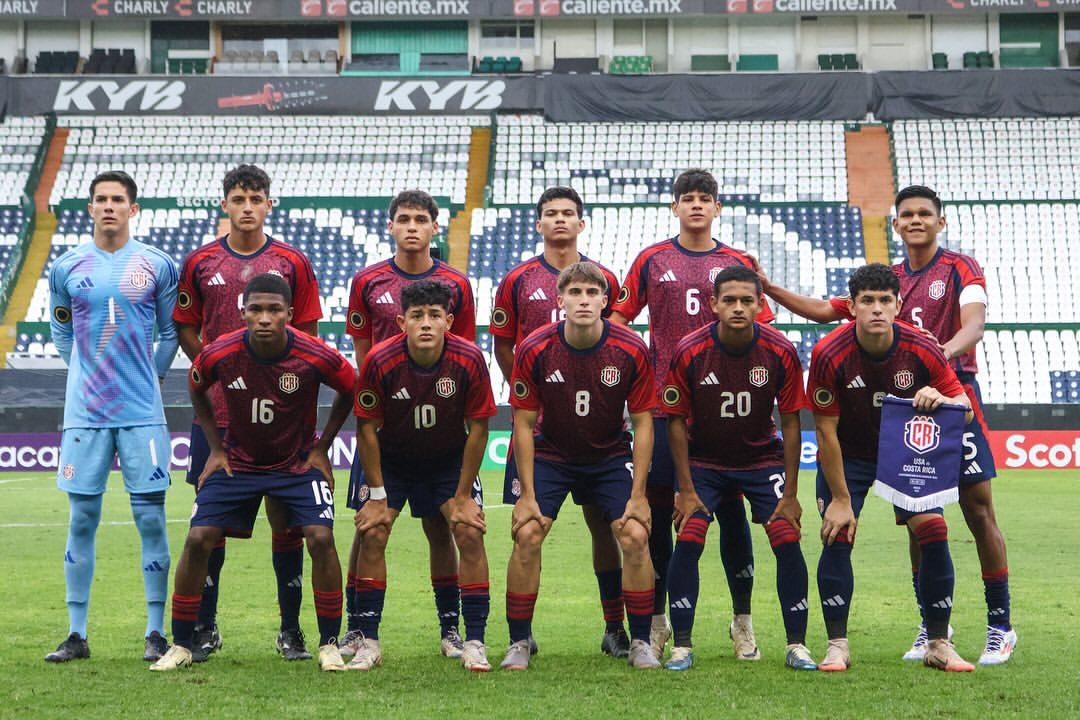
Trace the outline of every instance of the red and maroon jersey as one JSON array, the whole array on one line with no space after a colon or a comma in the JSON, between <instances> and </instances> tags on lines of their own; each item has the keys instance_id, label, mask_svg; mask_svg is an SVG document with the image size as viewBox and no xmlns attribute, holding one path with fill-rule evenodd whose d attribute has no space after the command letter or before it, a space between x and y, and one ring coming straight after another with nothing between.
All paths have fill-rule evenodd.
<instances>
[{"instance_id":1,"label":"red and maroon jersey","mask_svg":"<svg viewBox=\"0 0 1080 720\"><path fill-rule=\"evenodd\" d=\"M442 355L434 366L426 369L413 361L408 354L407 338L401 334L376 344L366 356L360 373L354 404L354 414L363 419L382 420L379 442L382 453L403 462L428 461L461 456L466 441L465 420L493 417L497 413L487 367L481 350L473 343L447 333Z\"/></svg>"},{"instance_id":2,"label":"red and maroon jersey","mask_svg":"<svg viewBox=\"0 0 1080 720\"><path fill-rule=\"evenodd\" d=\"M893 324L894 343L887 353L880 357L871 356L858 345L855 323L845 324L826 335L813 348L807 392L815 413L839 417L838 436L844 456L873 460L877 456L882 399L887 394L910 399L920 388L930 385L949 398L964 394L964 389L938 347L917 329L904 323L897 322Z\"/></svg>"},{"instance_id":3,"label":"red and maroon jersey","mask_svg":"<svg viewBox=\"0 0 1080 720\"><path fill-rule=\"evenodd\" d=\"M353 277L350 293L347 333L353 337L367 339L377 343L401 333L395 318L401 313L400 294L404 287L420 280L435 280L447 286L451 292L451 307L449 311L454 315L453 333L472 342L476 339L475 304L471 286L465 275L445 262L435 260L432 268L421 274L409 274L398 268L393 257L362 269Z\"/></svg>"},{"instance_id":4,"label":"red and maroon jersey","mask_svg":"<svg viewBox=\"0 0 1080 720\"><path fill-rule=\"evenodd\" d=\"M298 474L315 442L319 386L324 383L340 393L351 393L355 383L355 371L345 357L316 338L289 328L287 348L279 358L268 360L256 356L249 345L247 329L229 333L205 346L193 362L189 377L191 387L204 390L217 386L222 392L225 417L223 442L233 471Z\"/></svg>"},{"instance_id":5,"label":"red and maroon jersey","mask_svg":"<svg viewBox=\"0 0 1080 720\"><path fill-rule=\"evenodd\" d=\"M721 343L716 322L685 336L676 350L662 395L663 410L669 415L679 415L688 418L691 463L727 470L749 470L784 464L784 448L771 415L775 403L782 413L795 413L808 406L803 389L802 367L796 349L782 333L770 327L755 323L753 340L749 346L737 352L730 351Z\"/></svg>"},{"instance_id":6,"label":"red and maroon jersey","mask_svg":"<svg viewBox=\"0 0 1080 720\"><path fill-rule=\"evenodd\" d=\"M970 257L941 247L928 265L917 271L911 269L907 260L891 267L900 280L902 305L897 319L930 331L942 344L948 342L961 328L961 315L960 294L965 287L976 285L986 289L986 281L979 263ZM973 349L951 360L950 363L956 373L977 373L976 351ZM832 298L829 303L845 319L853 319L849 311L846 298Z\"/></svg>"},{"instance_id":7,"label":"red and maroon jersey","mask_svg":"<svg viewBox=\"0 0 1080 720\"><path fill-rule=\"evenodd\" d=\"M634 414L655 408L655 382L646 346L638 335L624 326L605 320L602 337L592 348L580 350L568 345L564 333L565 321L544 326L527 337L516 353L512 382L511 405L515 408L538 411L540 416L535 429L536 456L568 464L595 464L611 458L630 454L630 436L624 420L624 407Z\"/></svg>"},{"instance_id":8,"label":"red and maroon jersey","mask_svg":"<svg viewBox=\"0 0 1080 720\"><path fill-rule=\"evenodd\" d=\"M715 317L709 305L709 299L713 292L713 283L719 271L734 265L752 266L750 260L740 251L718 242L711 250L692 252L679 245L677 236L644 248L633 262L613 309L632 321L647 305L649 313L650 348L657 382L661 384L670 366L671 358L680 340L689 333L714 321ZM771 322L776 318L762 294L762 309L755 320L764 323Z\"/></svg>"},{"instance_id":9,"label":"red and maroon jersey","mask_svg":"<svg viewBox=\"0 0 1080 720\"><path fill-rule=\"evenodd\" d=\"M565 312L557 307L557 282L560 271L549 264L541 254L516 266L504 277L497 290L490 323L490 333L494 336L514 339L517 346L531 333L542 326L565 319ZM619 280L610 270L582 255L579 259L583 262L592 262L600 268L608 283L608 301L603 313L604 318L610 316L615 300L619 294Z\"/></svg>"}]
</instances>

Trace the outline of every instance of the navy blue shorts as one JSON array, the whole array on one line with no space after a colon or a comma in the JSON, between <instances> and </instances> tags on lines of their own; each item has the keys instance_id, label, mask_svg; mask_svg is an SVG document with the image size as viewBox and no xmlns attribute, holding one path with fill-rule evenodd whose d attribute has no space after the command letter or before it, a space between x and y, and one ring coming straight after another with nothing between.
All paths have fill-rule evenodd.
<instances>
[{"instance_id":1,"label":"navy blue shorts","mask_svg":"<svg viewBox=\"0 0 1080 720\"><path fill-rule=\"evenodd\" d=\"M630 497L633 481L633 468L631 456L627 455L588 465L574 465L538 458L534 461L534 492L542 515L554 520L568 495L572 495L574 502L579 505L596 505L609 523L623 516Z\"/></svg>"},{"instance_id":2,"label":"navy blue shorts","mask_svg":"<svg viewBox=\"0 0 1080 720\"><path fill-rule=\"evenodd\" d=\"M189 448L189 465L186 477L186 483L195 486L204 468L210 452L207 438L201 426L197 423L193 422L190 433ZM223 438L227 429L220 427L218 429L219 437Z\"/></svg>"},{"instance_id":3,"label":"navy blue shorts","mask_svg":"<svg viewBox=\"0 0 1080 720\"><path fill-rule=\"evenodd\" d=\"M846 483L851 499L852 508L856 519L860 514L867 495L876 480L876 462L862 459L844 458L843 463ZM826 508L831 501L832 495L819 464L816 479L817 503L819 514L823 516ZM897 524L904 524L911 518L921 514L934 514L943 515L943 508L933 508L920 512L912 512L894 505L893 508Z\"/></svg>"},{"instance_id":4,"label":"navy blue shorts","mask_svg":"<svg viewBox=\"0 0 1080 720\"><path fill-rule=\"evenodd\" d=\"M513 444L511 435L511 442L508 450L504 474L503 493L503 503L511 505L515 504L520 495L521 489L517 471L517 467L513 452Z\"/></svg>"},{"instance_id":5,"label":"navy blue shorts","mask_svg":"<svg viewBox=\"0 0 1080 720\"><path fill-rule=\"evenodd\" d=\"M402 463L383 456L381 460L381 466L388 507L400 512L408 501L412 518L438 517L442 515L441 506L456 494L461 472L461 457L417 465L413 463ZM362 508L369 498L370 490L360 471L355 495L356 509ZM478 476L472 484L472 497L479 507L483 508L483 490ZM353 486L350 480L350 494Z\"/></svg>"},{"instance_id":6,"label":"navy blue shorts","mask_svg":"<svg viewBox=\"0 0 1080 720\"><path fill-rule=\"evenodd\" d=\"M262 497L273 497L285 505L289 513L288 528L298 528L314 524L333 528L334 514L333 493L328 482L316 469L299 475L236 473L231 478L223 471L214 472L198 490L190 523L191 527L204 526L224 529L227 537L250 538Z\"/></svg>"},{"instance_id":7,"label":"navy blue shorts","mask_svg":"<svg viewBox=\"0 0 1080 720\"><path fill-rule=\"evenodd\" d=\"M728 502L740 493L750 501L753 521L762 524L770 518L783 494L785 482L785 474L783 465L746 471L724 470L691 465L691 475L695 490L704 505L713 514L723 502Z\"/></svg>"},{"instance_id":8,"label":"navy blue shorts","mask_svg":"<svg viewBox=\"0 0 1080 720\"><path fill-rule=\"evenodd\" d=\"M355 510L359 509L367 498L366 493L367 489L359 454L358 448L354 453L353 460L350 469L350 473L346 503L347 507ZM362 487L365 492L363 500L360 499L361 491Z\"/></svg>"},{"instance_id":9,"label":"navy blue shorts","mask_svg":"<svg viewBox=\"0 0 1080 720\"><path fill-rule=\"evenodd\" d=\"M976 414L972 421L964 429L963 441L964 455L961 466L960 485L972 485L996 477L996 467L987 436L987 430L982 413L982 404L981 391L973 373L962 373L961 382Z\"/></svg>"}]
</instances>

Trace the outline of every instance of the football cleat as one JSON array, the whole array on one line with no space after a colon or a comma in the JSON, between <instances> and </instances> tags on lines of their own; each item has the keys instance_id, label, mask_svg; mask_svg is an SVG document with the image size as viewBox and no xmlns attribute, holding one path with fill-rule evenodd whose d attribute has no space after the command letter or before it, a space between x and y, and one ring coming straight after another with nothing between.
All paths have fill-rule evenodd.
<instances>
[{"instance_id":1,"label":"football cleat","mask_svg":"<svg viewBox=\"0 0 1080 720\"><path fill-rule=\"evenodd\" d=\"M514 671L519 671L528 669L531 655L530 650L530 644L528 639L524 639L511 643L501 664L501 668Z\"/></svg>"},{"instance_id":2,"label":"football cleat","mask_svg":"<svg viewBox=\"0 0 1080 720\"><path fill-rule=\"evenodd\" d=\"M530 634L529 639L528 637L530 655L534 656L538 654L539 650L538 646L533 636Z\"/></svg>"},{"instance_id":3,"label":"football cleat","mask_svg":"<svg viewBox=\"0 0 1080 720\"><path fill-rule=\"evenodd\" d=\"M319 666L321 671L344 671L346 667L337 644L334 641L319 647Z\"/></svg>"},{"instance_id":4,"label":"football cleat","mask_svg":"<svg viewBox=\"0 0 1080 720\"><path fill-rule=\"evenodd\" d=\"M733 641L736 659L746 661L759 661L761 656L757 645L750 614L736 614L729 627L729 635Z\"/></svg>"},{"instance_id":5,"label":"football cleat","mask_svg":"<svg viewBox=\"0 0 1080 720\"><path fill-rule=\"evenodd\" d=\"M369 671L382 664L381 648L379 640L365 638L350 662L346 666L347 670Z\"/></svg>"},{"instance_id":6,"label":"football cleat","mask_svg":"<svg viewBox=\"0 0 1080 720\"><path fill-rule=\"evenodd\" d=\"M1006 630L993 626L988 626L986 645L984 650L978 661L979 665L999 665L1008 662L1018 640L1016 632L1012 629Z\"/></svg>"},{"instance_id":7,"label":"football cleat","mask_svg":"<svg viewBox=\"0 0 1080 720\"><path fill-rule=\"evenodd\" d=\"M211 654L222 648L223 642L216 623L208 627L204 626L197 626L194 635L192 649L192 663L198 663L205 662Z\"/></svg>"},{"instance_id":8,"label":"football cleat","mask_svg":"<svg viewBox=\"0 0 1080 720\"><path fill-rule=\"evenodd\" d=\"M927 648L928 638L925 625L921 625L911 648L904 654L902 659L906 661L914 661L921 662L925 657ZM950 624L948 627L948 640L953 641L954 631Z\"/></svg>"},{"instance_id":9,"label":"football cleat","mask_svg":"<svg viewBox=\"0 0 1080 720\"><path fill-rule=\"evenodd\" d=\"M455 659L461 658L464 650L464 644L456 627L451 627L443 636L441 640L441 654L445 657Z\"/></svg>"},{"instance_id":10,"label":"football cleat","mask_svg":"<svg viewBox=\"0 0 1080 720\"><path fill-rule=\"evenodd\" d=\"M349 658L353 657L363 643L364 636L361 630L349 630L338 643L339 651L343 658Z\"/></svg>"},{"instance_id":11,"label":"football cleat","mask_svg":"<svg viewBox=\"0 0 1080 720\"><path fill-rule=\"evenodd\" d=\"M165 638L156 630L145 638L144 653L143 660L149 662L155 662L161 658L167 651L169 646Z\"/></svg>"},{"instance_id":12,"label":"football cleat","mask_svg":"<svg viewBox=\"0 0 1080 720\"><path fill-rule=\"evenodd\" d=\"M491 666L486 655L486 648L483 642L478 640L465 641L461 660L462 664L465 669L473 672L490 672Z\"/></svg>"},{"instance_id":13,"label":"football cleat","mask_svg":"<svg viewBox=\"0 0 1080 720\"><path fill-rule=\"evenodd\" d=\"M46 662L57 663L67 662L72 660L90 658L90 652L87 641L77 633L71 633L64 641L59 644L56 650L46 655L44 659Z\"/></svg>"},{"instance_id":14,"label":"football cleat","mask_svg":"<svg viewBox=\"0 0 1080 720\"><path fill-rule=\"evenodd\" d=\"M308 660L313 657L307 650L304 636L302 632L298 627L293 629L282 630L277 637L276 646L279 652L285 660L290 661Z\"/></svg>"},{"instance_id":15,"label":"football cleat","mask_svg":"<svg viewBox=\"0 0 1080 720\"><path fill-rule=\"evenodd\" d=\"M850 656L847 637L828 640L827 652L821 663L817 665L819 671L828 672L842 672L848 670L850 666Z\"/></svg>"},{"instance_id":16,"label":"football cleat","mask_svg":"<svg viewBox=\"0 0 1080 720\"><path fill-rule=\"evenodd\" d=\"M951 642L945 639L933 639L928 641L926 656L923 661L925 666L948 672L970 672L975 669L973 665L959 656Z\"/></svg>"},{"instance_id":17,"label":"football cleat","mask_svg":"<svg viewBox=\"0 0 1080 720\"><path fill-rule=\"evenodd\" d=\"M671 652L669 660L664 665L665 669L676 671L685 671L690 669L694 663L694 657L692 648L680 646L673 646Z\"/></svg>"},{"instance_id":18,"label":"football cleat","mask_svg":"<svg viewBox=\"0 0 1080 720\"><path fill-rule=\"evenodd\" d=\"M664 649L672 634L672 629L670 623L665 615L654 615L652 618L649 643L651 646L655 657L659 658L663 657Z\"/></svg>"},{"instance_id":19,"label":"football cleat","mask_svg":"<svg viewBox=\"0 0 1080 720\"><path fill-rule=\"evenodd\" d=\"M631 643L628 658L628 664L632 667L638 669L657 669L661 667L661 664L653 650L651 644L642 640L632 640Z\"/></svg>"},{"instance_id":20,"label":"football cleat","mask_svg":"<svg viewBox=\"0 0 1080 720\"><path fill-rule=\"evenodd\" d=\"M795 670L817 670L818 666L813 660L807 647L802 644L789 644L786 651L785 666Z\"/></svg>"},{"instance_id":21,"label":"football cleat","mask_svg":"<svg viewBox=\"0 0 1080 720\"><path fill-rule=\"evenodd\" d=\"M630 641L625 631L621 627L618 630L607 632L603 635L600 647L601 652L616 658L623 658L627 657L629 653Z\"/></svg>"},{"instance_id":22,"label":"football cleat","mask_svg":"<svg viewBox=\"0 0 1080 720\"><path fill-rule=\"evenodd\" d=\"M169 649L159 660L150 665L149 670L159 672L174 671L183 668L192 666L192 652L186 648L179 645L173 645Z\"/></svg>"}]
</instances>

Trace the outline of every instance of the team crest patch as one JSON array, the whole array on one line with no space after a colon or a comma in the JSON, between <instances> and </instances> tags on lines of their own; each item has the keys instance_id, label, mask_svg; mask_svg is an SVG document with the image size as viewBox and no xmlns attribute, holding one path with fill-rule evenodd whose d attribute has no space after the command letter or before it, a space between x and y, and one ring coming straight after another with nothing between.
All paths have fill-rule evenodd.
<instances>
[{"instance_id":1,"label":"team crest patch","mask_svg":"<svg viewBox=\"0 0 1080 720\"><path fill-rule=\"evenodd\" d=\"M520 400L528 397L529 393L528 385L523 380L519 379L513 382L513 390L515 397Z\"/></svg>"},{"instance_id":2,"label":"team crest patch","mask_svg":"<svg viewBox=\"0 0 1080 720\"><path fill-rule=\"evenodd\" d=\"M897 372L894 377L894 383L897 389L904 390L911 388L914 383L914 374L910 369L905 369Z\"/></svg>"},{"instance_id":3,"label":"team crest patch","mask_svg":"<svg viewBox=\"0 0 1080 720\"><path fill-rule=\"evenodd\" d=\"M66 480L70 480L74 477L75 473L75 469L73 464L68 463L63 468L63 476Z\"/></svg>"},{"instance_id":4,"label":"team crest patch","mask_svg":"<svg viewBox=\"0 0 1080 720\"><path fill-rule=\"evenodd\" d=\"M444 376L438 379L435 384L436 393L441 397L446 398L453 396L456 391L456 383L452 378Z\"/></svg>"},{"instance_id":5,"label":"team crest patch","mask_svg":"<svg viewBox=\"0 0 1080 720\"><path fill-rule=\"evenodd\" d=\"M719 275L722 270L723 269L719 267L715 267L709 270L709 281L710 285L714 284L717 276Z\"/></svg>"},{"instance_id":6,"label":"team crest patch","mask_svg":"<svg viewBox=\"0 0 1080 720\"><path fill-rule=\"evenodd\" d=\"M202 382L201 375L196 367L192 366L190 372L190 379L192 384L197 386L201 386Z\"/></svg>"},{"instance_id":7,"label":"team crest patch","mask_svg":"<svg viewBox=\"0 0 1080 720\"><path fill-rule=\"evenodd\" d=\"M274 269L266 270L266 274L269 274L274 275L283 279L284 279L284 275L278 270Z\"/></svg>"},{"instance_id":8,"label":"team crest patch","mask_svg":"<svg viewBox=\"0 0 1080 720\"><path fill-rule=\"evenodd\" d=\"M370 390L363 390L357 394L357 403L360 408L366 410L370 410L374 408L378 405L378 396Z\"/></svg>"},{"instance_id":9,"label":"team crest patch","mask_svg":"<svg viewBox=\"0 0 1080 720\"><path fill-rule=\"evenodd\" d=\"M359 502L366 502L369 498L370 492L368 484L363 484L359 486L357 494Z\"/></svg>"},{"instance_id":10,"label":"team crest patch","mask_svg":"<svg viewBox=\"0 0 1080 720\"><path fill-rule=\"evenodd\" d=\"M822 387L818 387L814 393L813 398L816 405L823 408L832 405L835 399L833 394L829 389Z\"/></svg>"},{"instance_id":11,"label":"team crest patch","mask_svg":"<svg viewBox=\"0 0 1080 720\"><path fill-rule=\"evenodd\" d=\"M665 405L672 407L677 406L681 399L681 393L677 387L669 385L664 388L662 395L662 400Z\"/></svg>"},{"instance_id":12,"label":"team crest patch","mask_svg":"<svg viewBox=\"0 0 1080 720\"><path fill-rule=\"evenodd\" d=\"M290 372L286 372L279 378L279 386L282 392L291 394L300 388L300 378L294 373Z\"/></svg>"},{"instance_id":13,"label":"team crest patch","mask_svg":"<svg viewBox=\"0 0 1080 720\"><path fill-rule=\"evenodd\" d=\"M936 421L931 416L914 416L905 423L904 442L907 447L919 454L924 454L937 448L939 443L941 430Z\"/></svg>"},{"instance_id":14,"label":"team crest patch","mask_svg":"<svg viewBox=\"0 0 1080 720\"><path fill-rule=\"evenodd\" d=\"M929 287L928 290L929 297L934 300L939 300L944 297L946 290L946 285L945 281L939 279L932 282Z\"/></svg>"},{"instance_id":15,"label":"team crest patch","mask_svg":"<svg viewBox=\"0 0 1080 720\"><path fill-rule=\"evenodd\" d=\"M749 382L756 387L762 387L768 383L768 369L763 366L755 366L749 370Z\"/></svg>"},{"instance_id":16,"label":"team crest patch","mask_svg":"<svg viewBox=\"0 0 1080 720\"><path fill-rule=\"evenodd\" d=\"M603 368L600 373L600 382L607 387L613 387L619 383L621 378L621 374L618 368L612 365L608 365Z\"/></svg>"},{"instance_id":17,"label":"team crest patch","mask_svg":"<svg viewBox=\"0 0 1080 720\"><path fill-rule=\"evenodd\" d=\"M128 280L132 288L141 290L147 288L151 279L148 274L141 270L134 270L129 276Z\"/></svg>"},{"instance_id":18,"label":"team crest patch","mask_svg":"<svg viewBox=\"0 0 1080 720\"><path fill-rule=\"evenodd\" d=\"M506 326L509 321L509 315L504 309L496 307L492 312L491 317L491 323L493 326L501 328Z\"/></svg>"},{"instance_id":19,"label":"team crest patch","mask_svg":"<svg viewBox=\"0 0 1080 720\"><path fill-rule=\"evenodd\" d=\"M630 296L630 291L627 286L623 286L621 289L616 302L621 303L626 302Z\"/></svg>"},{"instance_id":20,"label":"team crest patch","mask_svg":"<svg viewBox=\"0 0 1080 720\"><path fill-rule=\"evenodd\" d=\"M184 309L189 308L192 302L192 298L189 292L185 290L179 290L177 298L177 304L179 308Z\"/></svg>"},{"instance_id":21,"label":"team crest patch","mask_svg":"<svg viewBox=\"0 0 1080 720\"><path fill-rule=\"evenodd\" d=\"M71 312L69 308L58 306L54 309L53 315L57 322L63 324L68 324L71 320Z\"/></svg>"},{"instance_id":22,"label":"team crest patch","mask_svg":"<svg viewBox=\"0 0 1080 720\"><path fill-rule=\"evenodd\" d=\"M520 497L521 493L521 484L519 478L514 478L511 483L511 494L515 497Z\"/></svg>"},{"instance_id":23,"label":"team crest patch","mask_svg":"<svg viewBox=\"0 0 1080 720\"><path fill-rule=\"evenodd\" d=\"M362 328L365 324L365 318L363 314L357 311L355 311L349 314L349 322L352 327L357 328Z\"/></svg>"},{"instance_id":24,"label":"team crest patch","mask_svg":"<svg viewBox=\"0 0 1080 720\"><path fill-rule=\"evenodd\" d=\"M197 502L195 502L192 506L191 514L191 518L194 518L198 512L199 506Z\"/></svg>"}]
</instances>

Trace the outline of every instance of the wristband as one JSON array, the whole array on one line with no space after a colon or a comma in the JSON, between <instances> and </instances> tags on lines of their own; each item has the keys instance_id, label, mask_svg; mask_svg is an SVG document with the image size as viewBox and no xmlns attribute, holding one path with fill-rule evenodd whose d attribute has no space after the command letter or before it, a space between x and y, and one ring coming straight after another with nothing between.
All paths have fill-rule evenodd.
<instances>
[{"instance_id":1,"label":"wristband","mask_svg":"<svg viewBox=\"0 0 1080 720\"><path fill-rule=\"evenodd\" d=\"M372 500L378 501L387 499L387 494L385 486L373 487L375 486L368 486L369 492L369 499Z\"/></svg>"}]
</instances>

